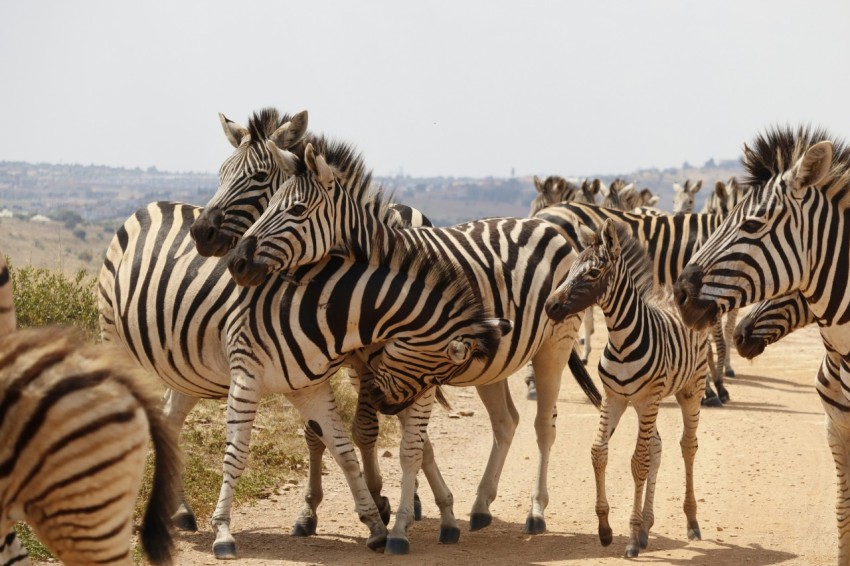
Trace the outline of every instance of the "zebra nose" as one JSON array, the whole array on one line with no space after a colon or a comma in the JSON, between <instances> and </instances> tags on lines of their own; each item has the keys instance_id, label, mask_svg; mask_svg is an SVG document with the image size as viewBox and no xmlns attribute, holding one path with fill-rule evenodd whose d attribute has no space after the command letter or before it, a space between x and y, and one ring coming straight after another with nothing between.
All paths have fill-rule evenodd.
<instances>
[{"instance_id":1,"label":"zebra nose","mask_svg":"<svg viewBox=\"0 0 850 566\"><path fill-rule=\"evenodd\" d=\"M674 285L674 298L678 306L681 307L685 305L689 298L697 296L702 286L703 271L700 266L688 264L683 270L677 279Z\"/></svg>"},{"instance_id":2,"label":"zebra nose","mask_svg":"<svg viewBox=\"0 0 850 566\"><path fill-rule=\"evenodd\" d=\"M566 307L565 303L561 302L558 297L552 297L546 301L544 307L546 312L550 319L557 322L566 317Z\"/></svg>"},{"instance_id":3,"label":"zebra nose","mask_svg":"<svg viewBox=\"0 0 850 566\"><path fill-rule=\"evenodd\" d=\"M202 255L209 255L202 253L206 250L212 250L219 235L222 222L224 218L224 214L222 210L216 207L205 209L197 219L192 224L190 228L190 233Z\"/></svg>"},{"instance_id":4,"label":"zebra nose","mask_svg":"<svg viewBox=\"0 0 850 566\"><path fill-rule=\"evenodd\" d=\"M231 252L227 264L229 271L238 284L243 285L257 285L251 282L255 279L254 274L258 267L254 260L254 253L256 246L256 238L250 236L242 238L235 248Z\"/></svg>"}]
</instances>

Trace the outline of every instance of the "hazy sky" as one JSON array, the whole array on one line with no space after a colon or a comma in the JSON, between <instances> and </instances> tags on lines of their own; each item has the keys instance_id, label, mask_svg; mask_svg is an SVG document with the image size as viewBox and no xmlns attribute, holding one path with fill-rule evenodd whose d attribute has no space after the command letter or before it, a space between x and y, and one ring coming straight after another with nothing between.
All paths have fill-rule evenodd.
<instances>
[{"instance_id":1,"label":"hazy sky","mask_svg":"<svg viewBox=\"0 0 850 566\"><path fill-rule=\"evenodd\" d=\"M218 111L244 125L253 111L272 105L284 111L310 110L310 128L356 143L377 174L500 176L538 174L586 175L629 172L639 168L701 164L710 158L738 158L741 144L769 125L808 122L826 127L839 137L850 137L850 0L575 1L280 1L0 1L0 159L158 168L162 170L215 172L232 149L220 129Z\"/></svg>"}]
</instances>

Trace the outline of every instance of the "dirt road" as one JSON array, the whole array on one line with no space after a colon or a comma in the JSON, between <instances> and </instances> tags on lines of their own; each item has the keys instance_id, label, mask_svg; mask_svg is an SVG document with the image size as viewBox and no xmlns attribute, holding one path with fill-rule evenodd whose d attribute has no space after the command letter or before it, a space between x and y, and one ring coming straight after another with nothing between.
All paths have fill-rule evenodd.
<instances>
[{"instance_id":1,"label":"dirt road","mask_svg":"<svg viewBox=\"0 0 850 566\"><path fill-rule=\"evenodd\" d=\"M278 494L253 506L235 510L232 524L241 564L550 564L623 564L633 489L629 462L637 432L635 412L626 412L611 443L607 478L614 542L607 548L598 543L590 448L597 429L598 415L566 371L559 401L558 435L550 468L550 502L546 514L548 533L533 537L521 533L529 505L537 454L533 424L537 404L526 400L522 376L511 377L511 388L522 419L501 480L499 496L492 506L494 524L479 532L468 532L468 515L491 444L489 421L473 389L448 389L454 412L474 412L472 416L453 418L443 409L436 409L429 430L443 475L452 489L462 532L458 545L437 544L438 517L430 490L420 475L425 519L410 529L411 555L400 557L376 555L365 548L366 529L356 520L350 495L335 464L327 460L325 500L320 507L319 535L305 540L289 537L289 528L302 504L302 486L281 489ZM638 560L660 564L721 565L834 564L837 551L837 531L835 517L835 471L825 438L824 415L812 383L824 351L812 326L771 347L753 363L732 356L739 377L728 380L732 402L723 408L702 410L695 478L703 541L688 542L683 511L684 473L678 442L682 429L680 412L673 401L665 402L658 421L664 447L656 494L656 517L648 547ZM201 533L180 533L178 565L214 564L211 533L206 525ZM387 495L397 502L399 474L396 448L382 461ZM596 332L590 366L593 377L604 333Z\"/></svg>"}]
</instances>

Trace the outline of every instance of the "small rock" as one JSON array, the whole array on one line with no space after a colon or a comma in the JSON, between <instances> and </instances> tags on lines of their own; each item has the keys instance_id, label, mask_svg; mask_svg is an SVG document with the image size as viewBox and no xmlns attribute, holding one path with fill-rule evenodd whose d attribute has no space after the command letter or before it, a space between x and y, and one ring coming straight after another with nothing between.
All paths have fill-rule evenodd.
<instances>
[{"instance_id":1,"label":"small rock","mask_svg":"<svg viewBox=\"0 0 850 566\"><path fill-rule=\"evenodd\" d=\"M383 452L381 456L385 458L390 458L392 457L392 453L388 450L387 450Z\"/></svg>"}]
</instances>

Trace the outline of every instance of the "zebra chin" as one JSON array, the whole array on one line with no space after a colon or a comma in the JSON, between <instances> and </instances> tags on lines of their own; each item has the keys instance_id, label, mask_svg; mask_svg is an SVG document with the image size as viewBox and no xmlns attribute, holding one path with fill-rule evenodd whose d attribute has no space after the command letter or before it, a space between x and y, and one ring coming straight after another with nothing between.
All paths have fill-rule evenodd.
<instances>
[{"instance_id":1,"label":"zebra chin","mask_svg":"<svg viewBox=\"0 0 850 566\"><path fill-rule=\"evenodd\" d=\"M766 338L756 337L752 336L752 326L746 323L750 321L745 320L735 328L733 339L736 349L739 355L747 359L752 359L763 353L769 342Z\"/></svg>"},{"instance_id":2,"label":"zebra chin","mask_svg":"<svg viewBox=\"0 0 850 566\"><path fill-rule=\"evenodd\" d=\"M687 326L696 330L704 330L712 326L719 316L723 314L718 307L717 303L711 300L691 297L680 298L678 294L675 299L683 321Z\"/></svg>"},{"instance_id":3,"label":"zebra chin","mask_svg":"<svg viewBox=\"0 0 850 566\"><path fill-rule=\"evenodd\" d=\"M578 298L571 297L569 293L562 293L554 292L547 300L544 306L545 312L550 319L555 322L560 322L570 316L580 313L593 304L592 298L585 300Z\"/></svg>"}]
</instances>

